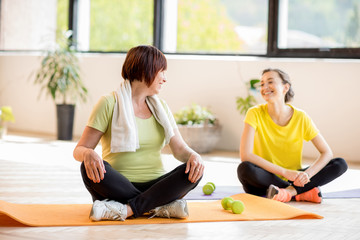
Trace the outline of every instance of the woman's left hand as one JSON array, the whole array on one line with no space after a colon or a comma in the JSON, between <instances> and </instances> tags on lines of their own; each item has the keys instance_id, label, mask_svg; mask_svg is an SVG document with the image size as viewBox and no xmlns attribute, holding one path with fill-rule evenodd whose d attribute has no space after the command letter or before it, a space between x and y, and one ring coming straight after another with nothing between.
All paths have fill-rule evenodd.
<instances>
[{"instance_id":1,"label":"woman's left hand","mask_svg":"<svg viewBox=\"0 0 360 240\"><path fill-rule=\"evenodd\" d=\"M204 165L200 155L196 153L192 153L189 158L186 164L186 168L185 172L186 174L189 173L189 177L188 178L190 182L194 183L198 181L202 176L204 171Z\"/></svg>"}]
</instances>

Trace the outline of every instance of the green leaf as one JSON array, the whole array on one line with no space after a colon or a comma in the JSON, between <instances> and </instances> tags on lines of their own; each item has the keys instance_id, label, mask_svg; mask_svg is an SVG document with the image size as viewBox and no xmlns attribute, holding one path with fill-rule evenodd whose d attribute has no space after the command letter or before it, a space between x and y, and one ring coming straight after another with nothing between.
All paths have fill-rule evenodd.
<instances>
[{"instance_id":1,"label":"green leaf","mask_svg":"<svg viewBox=\"0 0 360 240\"><path fill-rule=\"evenodd\" d=\"M250 82L250 87L252 90L256 90L258 87L257 88L257 83L261 82L260 81L259 79L251 79Z\"/></svg>"},{"instance_id":2,"label":"green leaf","mask_svg":"<svg viewBox=\"0 0 360 240\"><path fill-rule=\"evenodd\" d=\"M241 115L245 115L247 113L248 109L256 105L257 103L256 99L252 94L256 93L260 90L258 90L258 85L260 82L260 80L258 79L251 79L250 81L245 83L247 90L247 96L245 97L237 97L236 99L237 109Z\"/></svg>"},{"instance_id":3,"label":"green leaf","mask_svg":"<svg viewBox=\"0 0 360 240\"><path fill-rule=\"evenodd\" d=\"M237 105L237 109L238 109L241 115L245 115L248 110L249 109L255 105L256 105L256 100L254 96L250 95L249 94L246 98L238 97L236 101Z\"/></svg>"},{"instance_id":4,"label":"green leaf","mask_svg":"<svg viewBox=\"0 0 360 240\"><path fill-rule=\"evenodd\" d=\"M4 121L8 121L13 122L15 121L15 118L12 112L12 108L9 106L4 106L0 108L0 119Z\"/></svg>"}]
</instances>

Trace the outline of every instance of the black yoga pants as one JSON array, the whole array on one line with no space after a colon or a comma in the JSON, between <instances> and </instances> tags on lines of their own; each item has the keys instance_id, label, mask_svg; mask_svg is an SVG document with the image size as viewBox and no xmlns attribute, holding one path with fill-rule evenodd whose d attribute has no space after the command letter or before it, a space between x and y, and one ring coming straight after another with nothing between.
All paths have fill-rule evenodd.
<instances>
[{"instance_id":1,"label":"black yoga pants","mask_svg":"<svg viewBox=\"0 0 360 240\"><path fill-rule=\"evenodd\" d=\"M130 182L127 178L111 167L111 166L108 162L104 161L106 172L103 179L99 183L95 183L87 177L84 163L81 164L81 172L84 184L92 196L93 201L106 199L118 201L124 204L129 204L134 214L133 216L137 217L156 207L164 205L182 197L188 193L191 190L196 187L201 179L194 183L191 183L188 179L188 174L185 175L186 163L179 166L170 172L154 180L143 183L138 183Z\"/></svg>"},{"instance_id":2,"label":"black yoga pants","mask_svg":"<svg viewBox=\"0 0 360 240\"><path fill-rule=\"evenodd\" d=\"M267 171L260 167L252 163L246 161L241 163L238 167L237 171L238 177L243 186L245 192L248 193L259 196L265 196L267 190L271 183L272 184L281 188L285 188L293 184L291 181L286 181L280 178L276 175ZM298 187L294 185L293 186L296 190L298 194L311 190L312 188L321 186L326 184L332 181L341 175L346 171L348 167L344 159L340 158L335 158L330 161L325 167L312 177L310 182L303 187ZM300 171L305 171L306 169L300 169Z\"/></svg>"}]
</instances>

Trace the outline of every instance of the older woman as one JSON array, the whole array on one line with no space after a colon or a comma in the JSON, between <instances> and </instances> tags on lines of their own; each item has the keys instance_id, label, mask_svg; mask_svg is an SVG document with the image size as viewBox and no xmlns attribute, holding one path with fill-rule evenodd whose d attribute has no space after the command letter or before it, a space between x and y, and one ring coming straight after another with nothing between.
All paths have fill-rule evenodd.
<instances>
[{"instance_id":1,"label":"older woman","mask_svg":"<svg viewBox=\"0 0 360 240\"><path fill-rule=\"evenodd\" d=\"M245 124L240 145L240 155L242 162L238 168L238 177L246 192L254 195L263 196L282 202L287 202L294 198L298 201L306 201L320 203L322 198L319 186L326 184L343 174L347 169L347 163L341 158L332 159L332 151L308 115L303 111L289 104L294 95L289 77L286 73L278 69L265 69L262 75L260 93L267 104L262 104L249 109L244 120ZM304 140L311 141L319 152L319 156L308 168L302 168L302 152Z\"/></svg>"},{"instance_id":2,"label":"older woman","mask_svg":"<svg viewBox=\"0 0 360 240\"><path fill-rule=\"evenodd\" d=\"M167 62L165 57L157 48L150 46L138 46L129 50L122 68L122 75L125 80L117 91L102 97L93 109L87 125L74 151L74 158L81 162L81 171L84 183L94 201L90 216L93 221L106 220L124 220L130 216L137 217L149 211L153 216L183 218L188 216L186 201L181 199L184 195L197 186L203 174L204 168L200 155L187 146L183 140L177 128L171 112L166 103L157 96L166 81L165 72L167 68ZM175 158L185 163L165 174L161 159L161 149L168 143ZM101 139L102 147L102 158L97 154L94 149Z\"/></svg>"}]
</instances>

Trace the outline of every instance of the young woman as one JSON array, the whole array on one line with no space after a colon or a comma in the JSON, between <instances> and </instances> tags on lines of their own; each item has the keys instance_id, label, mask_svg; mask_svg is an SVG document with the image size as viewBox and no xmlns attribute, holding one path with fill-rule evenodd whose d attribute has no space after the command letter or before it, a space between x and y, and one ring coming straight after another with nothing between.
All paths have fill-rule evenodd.
<instances>
[{"instance_id":1,"label":"young woman","mask_svg":"<svg viewBox=\"0 0 360 240\"><path fill-rule=\"evenodd\" d=\"M86 127L74 151L74 158L81 162L81 172L85 186L92 196L94 202L90 216L93 221L106 220L124 220L130 216L137 217L147 212L152 212L155 216L183 218L188 216L186 201L180 199L198 184L203 174L204 166L200 155L189 148L183 140L177 128L172 114L165 102L159 99L157 95L166 81L165 74L167 63L165 56L156 48L151 46L139 46L129 50L122 68L122 75L125 81L121 83L119 90L101 98L93 110ZM165 144L169 144L175 158L185 163L165 174L161 159L161 150ZM102 158L97 154L94 149L101 139L102 147Z\"/></svg>"},{"instance_id":2,"label":"young woman","mask_svg":"<svg viewBox=\"0 0 360 240\"><path fill-rule=\"evenodd\" d=\"M289 77L286 73L278 69L265 69L262 75L260 92L266 103L254 107L248 110L244 122L244 128L240 145L240 156L242 161L237 170L239 179L246 193L263 196L282 202L288 202L293 199L300 201L306 201L319 203L323 200L319 187L330 182L344 173L347 169L347 165L343 158L333 158L332 151L308 115L303 111L289 104L294 95ZM312 142L321 155L307 168L302 168L303 140Z\"/></svg>"}]
</instances>

